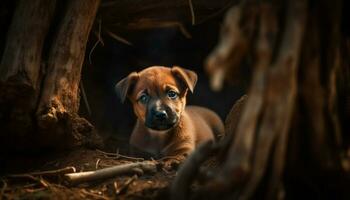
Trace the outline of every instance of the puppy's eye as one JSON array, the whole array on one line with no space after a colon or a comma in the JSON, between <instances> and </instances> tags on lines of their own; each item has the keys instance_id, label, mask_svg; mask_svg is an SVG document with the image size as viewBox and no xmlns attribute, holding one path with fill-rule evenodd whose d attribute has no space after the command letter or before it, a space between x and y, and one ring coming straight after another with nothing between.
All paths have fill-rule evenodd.
<instances>
[{"instance_id":1,"label":"puppy's eye","mask_svg":"<svg viewBox=\"0 0 350 200\"><path fill-rule=\"evenodd\" d=\"M167 92L167 96L171 99L176 99L178 97L178 93L172 90L170 90Z\"/></svg>"},{"instance_id":2,"label":"puppy's eye","mask_svg":"<svg viewBox=\"0 0 350 200\"><path fill-rule=\"evenodd\" d=\"M146 104L147 103L149 99L149 95L148 95L144 93L144 94L141 95L138 100L143 104Z\"/></svg>"}]
</instances>

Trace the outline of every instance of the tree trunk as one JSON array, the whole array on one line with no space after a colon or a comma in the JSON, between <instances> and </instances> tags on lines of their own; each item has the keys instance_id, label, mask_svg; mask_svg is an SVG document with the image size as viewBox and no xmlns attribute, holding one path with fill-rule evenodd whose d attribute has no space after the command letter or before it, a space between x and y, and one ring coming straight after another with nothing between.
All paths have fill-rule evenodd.
<instances>
[{"instance_id":1,"label":"tree trunk","mask_svg":"<svg viewBox=\"0 0 350 200\"><path fill-rule=\"evenodd\" d=\"M58 27L58 31L55 37L49 54L47 70L37 111L39 128L43 130L42 133L50 131L52 133L45 138L47 142L55 141L56 137L68 136L68 139L74 143L79 142L80 136L75 133L74 127L79 123L80 128L85 129L89 129L91 125L86 121L76 121L80 118L77 115L79 107L79 84L81 76L81 70L84 59L87 40L100 2L100 0L73 0L68 2L67 7L61 22Z\"/></svg>"},{"instance_id":2,"label":"tree trunk","mask_svg":"<svg viewBox=\"0 0 350 200\"><path fill-rule=\"evenodd\" d=\"M31 1L21 0L19 2L13 18L12 24L8 33L7 41L1 64L0 73L1 81L3 86L1 96L6 96L10 99L15 99L25 94L33 97L33 93L37 92L40 81L39 79L41 66L42 51L44 43L54 11L55 5L55 1L35 0ZM24 88L22 90L18 88Z\"/></svg>"},{"instance_id":3,"label":"tree trunk","mask_svg":"<svg viewBox=\"0 0 350 200\"><path fill-rule=\"evenodd\" d=\"M3 131L0 132L1 149L16 149L20 150L29 149L34 150L42 147L67 148L87 142L88 137L94 137L90 139L95 141L92 124L78 116L79 102L79 85L82 66L84 59L87 40L99 6L100 0L74 0L62 2L39 0L28 1L19 0L9 31L0 67L0 121ZM49 25L51 21L58 22L58 25ZM49 49L48 54L44 53L42 49ZM46 35L50 29L50 35ZM56 4L59 9L55 10ZM89 136L83 134L90 134Z\"/></svg>"},{"instance_id":4,"label":"tree trunk","mask_svg":"<svg viewBox=\"0 0 350 200\"><path fill-rule=\"evenodd\" d=\"M56 1L36 0L31 1L23 0L19 0L13 18L12 23L7 34L7 39L0 66L0 122L2 129L0 136L1 141L11 146L9 141L17 142L19 146L25 145L28 141L26 136L36 127L33 122L32 115L36 107L36 102L40 92L42 62L44 43L50 24L54 12Z\"/></svg>"},{"instance_id":5,"label":"tree trunk","mask_svg":"<svg viewBox=\"0 0 350 200\"><path fill-rule=\"evenodd\" d=\"M347 100L339 101L341 97L348 97L350 87L349 80L337 81L339 75L347 80L349 75L348 63L344 62L349 60L348 49L340 49L342 38L340 25L342 20L348 20L341 15L342 0L333 2L323 1L316 3L311 1L291 0L278 4L274 0L261 2L257 1L244 2L228 12L222 31L221 41L208 59L207 69L212 72L211 78L215 79L218 72L225 71L220 81L234 79L235 72L242 60L253 56L254 60L252 81L238 124L235 116L240 112L237 107L242 104L242 99L234 106L226 121L226 137L219 143L221 163L219 168L206 172L213 174L205 183L194 192L194 199L208 198L213 199L288 199L309 198L344 199L350 196L347 188L350 183L350 169L349 142L344 140L348 134L346 130L348 113L340 114L338 106L347 107ZM245 46L241 52L242 43L246 43L245 27L255 19L243 15L244 9L257 8L259 23L255 23L251 40L251 45ZM186 176L180 169L179 175ZM189 183L181 188L189 188ZM178 177L179 181L187 177ZM192 168L192 175L197 172ZM235 37L239 35L245 35L245 37ZM346 104L338 105L338 101ZM198 150L193 154L200 154Z\"/></svg>"}]
</instances>

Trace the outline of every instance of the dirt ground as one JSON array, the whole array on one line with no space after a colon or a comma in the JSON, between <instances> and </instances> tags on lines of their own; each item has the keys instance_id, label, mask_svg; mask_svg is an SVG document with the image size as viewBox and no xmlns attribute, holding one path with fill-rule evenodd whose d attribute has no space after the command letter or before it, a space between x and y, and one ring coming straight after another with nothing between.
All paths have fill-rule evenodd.
<instances>
[{"instance_id":1,"label":"dirt ground","mask_svg":"<svg viewBox=\"0 0 350 200\"><path fill-rule=\"evenodd\" d=\"M30 173L35 172L60 169L71 166L75 168L77 172L94 170L138 161L142 161L142 159L129 158L120 152L103 151L96 149L79 148L74 150L52 154L41 154L40 156L24 155L5 160L6 162L2 163L3 167L0 178L0 199L168 199L168 189L170 183L176 175L176 170L168 171L161 167L157 167L157 172L153 174L136 175L132 174L128 174L108 179L79 184L80 185L70 185L64 180L63 175L47 176L30 175ZM14 177L8 175L19 174L21 176Z\"/></svg>"}]
</instances>

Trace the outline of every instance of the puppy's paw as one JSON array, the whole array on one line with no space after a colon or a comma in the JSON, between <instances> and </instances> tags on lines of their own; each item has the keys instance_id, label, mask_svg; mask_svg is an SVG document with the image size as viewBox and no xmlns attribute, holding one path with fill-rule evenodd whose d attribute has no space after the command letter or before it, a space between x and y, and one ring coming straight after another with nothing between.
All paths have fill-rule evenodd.
<instances>
[{"instance_id":1,"label":"puppy's paw","mask_svg":"<svg viewBox=\"0 0 350 200\"><path fill-rule=\"evenodd\" d=\"M163 164L163 168L168 171L175 170L177 170L179 167L181 163L181 161L174 159L169 159L171 160L164 161Z\"/></svg>"},{"instance_id":2,"label":"puppy's paw","mask_svg":"<svg viewBox=\"0 0 350 200\"><path fill-rule=\"evenodd\" d=\"M160 164L161 162L161 166L164 170L168 171L177 170L181 164L185 159L186 157L181 155L181 156L168 157L162 158Z\"/></svg>"}]
</instances>

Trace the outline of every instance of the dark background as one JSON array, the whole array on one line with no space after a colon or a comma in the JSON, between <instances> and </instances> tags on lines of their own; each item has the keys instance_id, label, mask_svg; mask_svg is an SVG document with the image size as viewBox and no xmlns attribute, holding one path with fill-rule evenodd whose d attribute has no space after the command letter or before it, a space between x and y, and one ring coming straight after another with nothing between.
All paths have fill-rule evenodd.
<instances>
[{"instance_id":1,"label":"dark background","mask_svg":"<svg viewBox=\"0 0 350 200\"><path fill-rule=\"evenodd\" d=\"M133 71L139 71L147 67L154 65L172 66L176 65L196 71L199 79L195 88L194 94L188 94L188 104L200 105L210 108L218 113L223 120L228 113L233 104L240 96L244 94L244 84L233 86L226 85L224 89L220 92L212 92L209 87L208 78L203 69L204 62L207 56L217 43L222 15L198 26L186 25L187 30L191 33L192 37L191 39L186 38L176 27L172 28L156 29L131 32L123 32L119 35L130 41L133 45L129 46L113 39L107 36L103 36L104 46L100 44L94 50L91 55L92 65L87 60L83 68L82 79L85 89L87 98L91 108L91 117L87 113L85 104L82 98L81 105L81 114L92 122L97 128L100 133L105 136L115 136L127 139L131 131L136 119L133 113L131 103L127 101L123 105L117 97L114 88L116 83ZM96 41L96 37L90 40L87 51L90 51Z\"/></svg>"}]
</instances>

